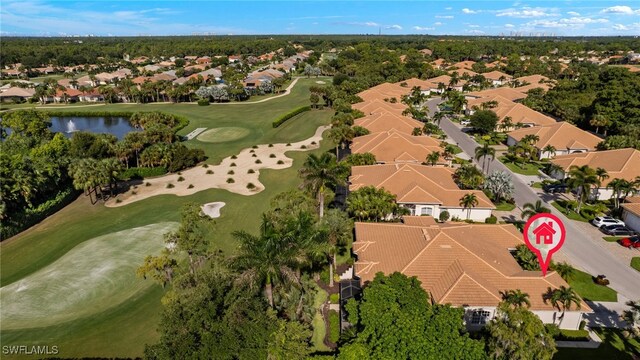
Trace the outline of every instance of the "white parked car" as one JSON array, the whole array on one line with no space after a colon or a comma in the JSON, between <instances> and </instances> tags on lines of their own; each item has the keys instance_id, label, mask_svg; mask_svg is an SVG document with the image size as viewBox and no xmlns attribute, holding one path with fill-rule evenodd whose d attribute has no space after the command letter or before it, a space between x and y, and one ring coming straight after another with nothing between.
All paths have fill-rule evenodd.
<instances>
[{"instance_id":1,"label":"white parked car","mask_svg":"<svg viewBox=\"0 0 640 360\"><path fill-rule=\"evenodd\" d=\"M600 216L602 217L597 217L592 220L592 224L597 227L600 228L603 226L614 225L620 225L624 228L625 224L622 220L620 220L607 216Z\"/></svg>"},{"instance_id":2,"label":"white parked car","mask_svg":"<svg viewBox=\"0 0 640 360\"><path fill-rule=\"evenodd\" d=\"M463 126L467 126L470 125L471 122L468 120L463 120L459 123Z\"/></svg>"}]
</instances>

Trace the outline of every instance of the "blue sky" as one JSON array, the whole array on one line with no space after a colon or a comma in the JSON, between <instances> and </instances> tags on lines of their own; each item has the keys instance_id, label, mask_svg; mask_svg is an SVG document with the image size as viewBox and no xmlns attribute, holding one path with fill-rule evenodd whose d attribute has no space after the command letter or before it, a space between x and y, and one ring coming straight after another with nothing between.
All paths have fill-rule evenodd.
<instances>
[{"instance_id":1,"label":"blue sky","mask_svg":"<svg viewBox=\"0 0 640 360\"><path fill-rule=\"evenodd\" d=\"M640 1L480 1L335 1L233 1L56 1L2 0L0 7L0 35L94 35L99 36L122 35L184 35L195 34L376 34L380 31L384 34L495 35L519 33L524 35L537 34L568 36L577 35L640 35Z\"/></svg>"}]
</instances>

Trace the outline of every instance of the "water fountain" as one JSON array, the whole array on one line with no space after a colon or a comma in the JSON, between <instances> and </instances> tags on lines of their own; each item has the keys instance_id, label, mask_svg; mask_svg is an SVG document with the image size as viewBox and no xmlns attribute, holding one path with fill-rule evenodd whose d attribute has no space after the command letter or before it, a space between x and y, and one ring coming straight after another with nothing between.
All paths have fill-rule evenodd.
<instances>
[{"instance_id":1,"label":"water fountain","mask_svg":"<svg viewBox=\"0 0 640 360\"><path fill-rule=\"evenodd\" d=\"M72 120L69 120L67 124L67 128L66 132L69 133L75 132L78 131L75 124Z\"/></svg>"}]
</instances>

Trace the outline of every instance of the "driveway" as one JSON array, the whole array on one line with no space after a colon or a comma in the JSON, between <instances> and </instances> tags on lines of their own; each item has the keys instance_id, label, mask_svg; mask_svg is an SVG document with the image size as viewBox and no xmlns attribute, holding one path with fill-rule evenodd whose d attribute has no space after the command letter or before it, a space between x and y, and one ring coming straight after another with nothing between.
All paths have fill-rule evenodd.
<instances>
[{"instance_id":1,"label":"driveway","mask_svg":"<svg viewBox=\"0 0 640 360\"><path fill-rule=\"evenodd\" d=\"M551 209L553 214L557 215L564 223L567 233L565 242L559 253L559 258L565 259L574 266L594 275L605 274L610 281L610 287L614 289L628 299L640 299L640 273L629 266L626 256L622 257L615 254L613 249L603 240L600 232L589 224L580 223L570 220L548 203L554 198L544 193L537 193L520 177L512 174L515 190L514 197L517 205L521 208L526 203L534 203L538 200L542 200L545 206ZM479 144L460 130L458 126L444 117L439 125L445 133L458 144L461 149L472 158ZM496 171L505 171L511 173L509 169L495 158L488 166L489 172ZM441 101L438 97L427 102L432 114L437 110L437 104Z\"/></svg>"}]
</instances>

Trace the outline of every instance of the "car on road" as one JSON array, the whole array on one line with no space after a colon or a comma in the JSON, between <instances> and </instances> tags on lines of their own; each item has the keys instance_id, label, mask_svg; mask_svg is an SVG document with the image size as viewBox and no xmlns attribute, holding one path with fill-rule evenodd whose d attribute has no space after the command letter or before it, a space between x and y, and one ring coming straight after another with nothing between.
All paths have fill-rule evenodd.
<instances>
[{"instance_id":1,"label":"car on road","mask_svg":"<svg viewBox=\"0 0 640 360\"><path fill-rule=\"evenodd\" d=\"M640 248L640 236L636 235L618 240L619 244L625 247L632 248Z\"/></svg>"},{"instance_id":2,"label":"car on road","mask_svg":"<svg viewBox=\"0 0 640 360\"><path fill-rule=\"evenodd\" d=\"M604 233L608 235L615 236L630 236L635 235L635 231L632 230L624 226L616 225L607 225L609 226L604 226L599 229Z\"/></svg>"},{"instance_id":3,"label":"car on road","mask_svg":"<svg viewBox=\"0 0 640 360\"><path fill-rule=\"evenodd\" d=\"M548 184L543 186L543 190L547 193L565 193L567 190L567 185L563 184Z\"/></svg>"},{"instance_id":4,"label":"car on road","mask_svg":"<svg viewBox=\"0 0 640 360\"><path fill-rule=\"evenodd\" d=\"M621 220L608 216L600 216L593 219L592 222L593 225L599 228L603 226L614 225L618 225L625 226L625 223Z\"/></svg>"}]
</instances>

